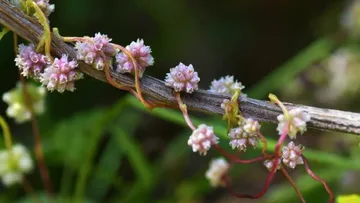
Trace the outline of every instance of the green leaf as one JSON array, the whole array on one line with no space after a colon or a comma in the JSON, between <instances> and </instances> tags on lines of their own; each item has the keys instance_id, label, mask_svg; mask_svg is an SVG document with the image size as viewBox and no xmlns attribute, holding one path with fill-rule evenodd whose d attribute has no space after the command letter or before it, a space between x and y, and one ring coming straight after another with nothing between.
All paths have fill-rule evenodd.
<instances>
[{"instance_id":1,"label":"green leaf","mask_svg":"<svg viewBox=\"0 0 360 203\"><path fill-rule=\"evenodd\" d=\"M82 202L84 195L87 179L93 166L93 160L96 154L97 149L97 145L102 134L106 130L108 126L123 109L125 105L125 101L121 100L113 107L102 113L101 119L95 122L88 126L86 126L88 130L88 139L90 140L87 147L87 152L82 162L83 164L79 170L79 172L75 187L74 202Z\"/></svg>"},{"instance_id":2,"label":"green leaf","mask_svg":"<svg viewBox=\"0 0 360 203\"><path fill-rule=\"evenodd\" d=\"M336 154L332 153L323 152L309 149L305 149L304 155L310 160L318 162L324 164L328 164L334 167L340 168L355 169L360 169L360 162L356 162L348 157L343 157ZM185 127L187 126L185 122L181 113L177 111L173 110L165 109L156 109L149 111L139 102L133 97L127 97L127 100L130 105L138 109L158 117L177 124L181 125ZM221 138L225 139L229 139L226 133L226 126L220 126L216 123L207 122L208 125L214 125L214 130L217 135ZM267 140L268 146L267 150L270 152L274 152L274 149L277 141L269 138ZM191 116L191 120L193 121L194 125L198 125L202 123L202 120Z\"/></svg>"},{"instance_id":3,"label":"green leaf","mask_svg":"<svg viewBox=\"0 0 360 203\"><path fill-rule=\"evenodd\" d=\"M288 83L298 74L302 71L311 66L311 64L318 60L321 60L327 57L331 52L335 46L335 43L330 39L326 38L322 38L314 42L309 46L292 58L287 62L273 71L252 88L245 92L251 97L254 98L261 98L267 96L271 92L275 91L282 87L283 85Z\"/></svg>"},{"instance_id":4,"label":"green leaf","mask_svg":"<svg viewBox=\"0 0 360 203\"><path fill-rule=\"evenodd\" d=\"M88 192L87 193L89 197L97 202L101 202L109 188L116 178L117 172L121 164L121 160L123 156L123 152L122 148L116 142L115 137L111 137L109 142L108 142L106 147L94 172L94 175L91 180L89 184Z\"/></svg>"},{"instance_id":5,"label":"green leaf","mask_svg":"<svg viewBox=\"0 0 360 203\"><path fill-rule=\"evenodd\" d=\"M111 132L112 136L114 136L117 143L124 151L128 158L130 163L135 171L141 183L144 187L148 187L150 184L151 186L153 170L151 165L148 162L145 155L142 150L141 147L131 135L126 132L126 128L122 126L116 125L112 127Z\"/></svg>"}]
</instances>

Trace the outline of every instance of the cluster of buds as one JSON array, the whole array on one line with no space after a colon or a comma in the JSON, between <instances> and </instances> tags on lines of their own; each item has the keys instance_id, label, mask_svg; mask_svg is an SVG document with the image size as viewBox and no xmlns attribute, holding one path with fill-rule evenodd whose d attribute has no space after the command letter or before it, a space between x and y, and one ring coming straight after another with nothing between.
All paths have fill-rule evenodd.
<instances>
[{"instance_id":1,"label":"cluster of buds","mask_svg":"<svg viewBox=\"0 0 360 203\"><path fill-rule=\"evenodd\" d=\"M0 176L2 181L4 185L9 186L22 182L24 174L26 174L32 171L33 167L33 161L27 149L23 146L19 144L16 144L8 150L3 149L5 150L0 151Z\"/></svg>"},{"instance_id":2,"label":"cluster of buds","mask_svg":"<svg viewBox=\"0 0 360 203\"><path fill-rule=\"evenodd\" d=\"M242 83L235 80L234 81L234 76L224 76L226 77L221 77L221 78L217 80L213 80L211 83L210 89L208 91L215 93L224 94L228 94L233 95L236 91L240 91L246 87L242 85Z\"/></svg>"},{"instance_id":3,"label":"cluster of buds","mask_svg":"<svg viewBox=\"0 0 360 203\"><path fill-rule=\"evenodd\" d=\"M214 187L225 186L226 184L224 178L224 176L228 171L230 167L228 162L223 158L219 158L212 160L210 163L209 169L206 172L205 176L209 181L211 186Z\"/></svg>"},{"instance_id":4,"label":"cluster of buds","mask_svg":"<svg viewBox=\"0 0 360 203\"><path fill-rule=\"evenodd\" d=\"M125 48L131 55L135 60L136 61L139 73L139 75L141 78L145 70L148 66L152 66L154 63L154 59L151 54L151 48L148 46L144 45L144 40L142 39L137 39L136 43L134 41L129 45ZM120 73L130 73L134 75L135 73L135 68L131 59L127 54L123 52L120 52L116 54L116 63L117 61L116 71Z\"/></svg>"},{"instance_id":5,"label":"cluster of buds","mask_svg":"<svg viewBox=\"0 0 360 203\"><path fill-rule=\"evenodd\" d=\"M281 162L285 164L288 167L294 169L297 165L304 164L304 162L302 158L303 150L304 152L304 147L301 145L296 145L292 142L289 142L287 146L283 146L282 150L282 154L280 158L276 160L278 161L276 169L277 170L281 168ZM268 159L264 161L264 163L265 167L270 171L272 168L275 160L273 159Z\"/></svg>"},{"instance_id":6,"label":"cluster of buds","mask_svg":"<svg viewBox=\"0 0 360 203\"><path fill-rule=\"evenodd\" d=\"M37 80L40 80L41 73L42 73L46 66L48 66L50 63L49 59L44 55L36 52L34 44L30 44L27 46L23 44L20 44L18 50L19 48L19 54L16 56L15 60L16 66L18 66L20 70L22 75L25 77L31 77Z\"/></svg>"},{"instance_id":7,"label":"cluster of buds","mask_svg":"<svg viewBox=\"0 0 360 203\"><path fill-rule=\"evenodd\" d=\"M102 35L101 33L97 33L96 32L95 37L88 38L83 42L79 41L75 44L75 48L77 51L77 60L81 60L85 62L86 64L91 65L96 69L99 70L103 70L106 62L109 65L111 65L112 58L116 53L116 52L115 48L109 43L113 40L106 35Z\"/></svg>"},{"instance_id":8,"label":"cluster of buds","mask_svg":"<svg viewBox=\"0 0 360 203\"><path fill-rule=\"evenodd\" d=\"M192 147L193 152L199 152L200 155L206 155L211 146L218 143L219 138L214 134L213 127L205 125L206 124L200 124L197 129L194 130L188 141L188 145Z\"/></svg>"},{"instance_id":9,"label":"cluster of buds","mask_svg":"<svg viewBox=\"0 0 360 203\"><path fill-rule=\"evenodd\" d=\"M261 126L258 122L251 118L248 118L240 123L240 126L236 128L232 128L229 133L230 140L229 145L234 149L238 149L241 151L246 151L247 147L248 146L257 147L259 138L258 139L258 134Z\"/></svg>"},{"instance_id":10,"label":"cluster of buds","mask_svg":"<svg viewBox=\"0 0 360 203\"><path fill-rule=\"evenodd\" d=\"M277 129L280 135L284 133L285 130L288 131L287 133L291 139L295 139L298 132L302 134L307 130L306 126L306 122L310 121L310 115L307 113L298 108L296 108L289 111L288 110L288 114L282 114L277 117L278 122L279 121Z\"/></svg>"},{"instance_id":11,"label":"cluster of buds","mask_svg":"<svg viewBox=\"0 0 360 203\"><path fill-rule=\"evenodd\" d=\"M67 55L63 55L60 59L56 58L54 61L52 65L47 67L42 75L41 80L40 80L43 85L47 87L48 90L52 91L56 90L61 93L65 91L66 90L70 91L74 91L75 90L74 83L75 81L83 78L83 74L75 70L78 65L76 61L72 60L70 62Z\"/></svg>"},{"instance_id":12,"label":"cluster of buds","mask_svg":"<svg viewBox=\"0 0 360 203\"><path fill-rule=\"evenodd\" d=\"M47 89L51 91L56 90L61 93L66 90L73 91L75 90L74 85L74 81L81 79L83 75L75 69L78 66L76 61L69 61L68 56L64 55L60 58L55 58L54 62L51 64L46 56L36 52L33 43L27 46L22 44L19 47L19 53L15 60L16 64L21 71L22 75L33 78L40 81Z\"/></svg>"},{"instance_id":13,"label":"cluster of buds","mask_svg":"<svg viewBox=\"0 0 360 203\"><path fill-rule=\"evenodd\" d=\"M6 113L8 117L14 118L17 123L22 123L31 120L31 111L26 105L22 87L20 83L18 83L15 88L9 91L4 93L2 97L3 101L7 103L9 107L7 108ZM45 110L45 101L46 91L44 87L40 86L36 86L31 83L26 84L26 89L28 93L31 100L32 108L35 114L38 115L42 114Z\"/></svg>"},{"instance_id":14,"label":"cluster of buds","mask_svg":"<svg viewBox=\"0 0 360 203\"><path fill-rule=\"evenodd\" d=\"M196 90L198 89L198 83L200 80L199 76L198 78L198 73L196 72L191 63L188 67L182 63L178 63L180 64L178 65L173 68L171 68L169 73L167 73L165 80L165 85L166 85L173 88L176 92L180 92L183 91L188 93L192 93Z\"/></svg>"}]
</instances>

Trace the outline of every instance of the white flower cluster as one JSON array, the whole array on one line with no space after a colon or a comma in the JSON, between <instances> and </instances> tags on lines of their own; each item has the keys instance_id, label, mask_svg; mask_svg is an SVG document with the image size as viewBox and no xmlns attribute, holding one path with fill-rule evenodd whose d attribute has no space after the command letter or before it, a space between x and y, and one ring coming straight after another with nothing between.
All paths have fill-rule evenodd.
<instances>
[{"instance_id":1,"label":"white flower cluster","mask_svg":"<svg viewBox=\"0 0 360 203\"><path fill-rule=\"evenodd\" d=\"M310 115L307 113L298 108L294 108L296 109L291 109L288 113L289 115L287 119L283 114L278 116L277 119L279 121L277 129L280 135L284 133L284 129L285 131L287 123L289 123L289 125L288 134L291 139L295 139L298 132L300 132L300 134L304 133L307 129L306 126L306 122L310 121Z\"/></svg>"},{"instance_id":2,"label":"white flower cluster","mask_svg":"<svg viewBox=\"0 0 360 203\"><path fill-rule=\"evenodd\" d=\"M234 76L224 76L226 77L221 77L221 78L217 80L213 80L211 84L210 88L208 91L215 93L226 94L234 94L236 90L241 90L245 88L242 84L243 83L234 80Z\"/></svg>"},{"instance_id":3,"label":"white flower cluster","mask_svg":"<svg viewBox=\"0 0 360 203\"><path fill-rule=\"evenodd\" d=\"M225 185L225 180L224 182L223 176L226 174L229 169L229 163L223 158L218 158L216 159L215 159L210 162L210 166L205 175L206 177L209 181L211 186L216 187Z\"/></svg>"},{"instance_id":4,"label":"white flower cluster","mask_svg":"<svg viewBox=\"0 0 360 203\"><path fill-rule=\"evenodd\" d=\"M229 133L230 140L229 144L233 149L237 148L241 151L246 151L248 145L249 146L256 147L258 144L258 138L259 140L257 133L259 132L261 125L256 121L250 118L244 121L243 121L239 127L231 129Z\"/></svg>"},{"instance_id":5,"label":"white flower cluster","mask_svg":"<svg viewBox=\"0 0 360 203\"><path fill-rule=\"evenodd\" d=\"M278 164L276 168L276 170L280 169L281 167L281 161L287 166L290 168L294 169L297 165L302 164L304 164L304 162L302 158L302 156L304 148L302 145L296 145L292 142L291 142L287 144L289 145L283 147L282 150L282 155L278 160ZM272 169L274 163L274 159L270 160L269 159L264 161L264 164L267 169L270 170Z\"/></svg>"},{"instance_id":6,"label":"white flower cluster","mask_svg":"<svg viewBox=\"0 0 360 203\"><path fill-rule=\"evenodd\" d=\"M10 153L9 151L5 149L1 151L0 152L0 176L2 181L4 185L9 186L19 183L21 183L24 175L32 171L33 167L33 161L27 149L23 146L19 144L17 144L12 147Z\"/></svg>"},{"instance_id":7,"label":"white flower cluster","mask_svg":"<svg viewBox=\"0 0 360 203\"><path fill-rule=\"evenodd\" d=\"M15 88L9 91L4 93L2 97L3 101L9 105L6 111L7 116L14 118L17 123L22 123L31 120L31 111L27 108L20 83L18 83ZM45 109L45 101L46 91L44 87L40 86L36 86L31 83L26 84L26 89L30 97L32 102L34 113L38 115L44 113Z\"/></svg>"}]
</instances>

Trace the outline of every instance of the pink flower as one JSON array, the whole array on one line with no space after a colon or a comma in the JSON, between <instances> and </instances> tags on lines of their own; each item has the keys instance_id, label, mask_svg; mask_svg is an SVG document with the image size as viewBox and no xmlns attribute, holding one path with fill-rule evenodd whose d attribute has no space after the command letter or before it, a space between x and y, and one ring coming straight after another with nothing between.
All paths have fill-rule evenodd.
<instances>
[{"instance_id":1,"label":"pink flower","mask_svg":"<svg viewBox=\"0 0 360 203\"><path fill-rule=\"evenodd\" d=\"M285 165L289 167L294 169L298 164L304 164L303 160L301 156L303 152L304 148L302 145L300 145L296 146L293 142L291 142L287 144L289 145L283 147L282 150L282 160Z\"/></svg>"},{"instance_id":2,"label":"pink flower","mask_svg":"<svg viewBox=\"0 0 360 203\"><path fill-rule=\"evenodd\" d=\"M165 85L171 87L177 92L184 91L188 93L192 93L194 91L198 89L198 83L200 80L199 76L198 78L198 73L194 71L194 69L192 65L187 66L182 63L179 63L179 65L175 67L170 69L170 73L167 73L165 80Z\"/></svg>"},{"instance_id":3,"label":"pink flower","mask_svg":"<svg viewBox=\"0 0 360 203\"><path fill-rule=\"evenodd\" d=\"M75 44L75 48L77 51L77 60L82 60L87 64L91 65L98 70L103 70L105 66L105 62L111 65L111 60L116 51L112 45L110 43L112 39L108 38L108 36L107 35L103 35L99 33L95 33L95 37L90 38L88 41L84 42L78 42Z\"/></svg>"},{"instance_id":4,"label":"pink flower","mask_svg":"<svg viewBox=\"0 0 360 203\"><path fill-rule=\"evenodd\" d=\"M130 45L126 46L126 48L131 54L136 61L138 67L139 73L139 75L141 78L145 70L148 66L152 66L154 63L154 59L151 54L151 50L150 46L145 46L144 43L143 39L137 39L137 41L136 42L132 41ZM133 64L129 57L125 54L125 53L121 52L117 54L116 53L116 58L117 66L116 71L119 73L129 73L134 74L135 72Z\"/></svg>"},{"instance_id":5,"label":"pink flower","mask_svg":"<svg viewBox=\"0 0 360 203\"><path fill-rule=\"evenodd\" d=\"M193 152L199 152L201 156L202 155L206 155L208 150L210 149L213 144L217 144L219 138L214 134L213 127L205 125L206 124L200 124L197 129L194 130L188 141L188 145L192 147Z\"/></svg>"},{"instance_id":6,"label":"pink flower","mask_svg":"<svg viewBox=\"0 0 360 203\"><path fill-rule=\"evenodd\" d=\"M53 91L56 90L61 93L65 91L66 90L70 91L74 91L75 89L74 85L74 81L81 79L82 79L83 75L82 73L78 72L75 70L78 65L76 61L75 60L69 61L67 55L62 55L61 59L55 58L54 63L50 66L47 67L44 72L41 76L41 80L40 80L43 85L46 86L49 91Z\"/></svg>"},{"instance_id":7,"label":"pink flower","mask_svg":"<svg viewBox=\"0 0 360 203\"><path fill-rule=\"evenodd\" d=\"M40 75L43 71L46 66L50 63L47 57L46 56L36 52L35 49L34 44L31 44L27 46L23 44L20 44L18 48L19 52L15 59L16 66L18 66L21 72L21 74L25 77L31 77L35 79L39 79Z\"/></svg>"}]
</instances>

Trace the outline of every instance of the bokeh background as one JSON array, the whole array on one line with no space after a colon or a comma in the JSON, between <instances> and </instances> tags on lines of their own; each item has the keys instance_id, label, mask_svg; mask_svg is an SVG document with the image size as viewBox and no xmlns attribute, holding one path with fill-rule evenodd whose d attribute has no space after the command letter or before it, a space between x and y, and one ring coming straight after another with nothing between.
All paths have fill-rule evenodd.
<instances>
[{"instance_id":1,"label":"bokeh background","mask_svg":"<svg viewBox=\"0 0 360 203\"><path fill-rule=\"evenodd\" d=\"M156 65L147 69L146 73L162 80L170 68L181 62L194 65L201 78L200 87L206 90L213 79L232 74L246 86L245 93L257 99L266 99L269 92L276 93L284 101L359 112L360 59L358 47L359 25L360 19L353 10L360 6L356 1L322 0L315 1L307 0L299 1L277 0L270 1L159 0L98 1L94 0L53 0L56 10L50 17L51 27L58 27L63 36L91 36L98 32L109 35L114 42L125 46L138 38L144 38L145 44L151 46ZM265 197L259 200L240 200L232 197L226 189L210 187L204 175L210 160L220 155L213 151L204 158L192 152L186 143L191 132L184 125L179 113L158 110L150 113L146 111L128 94L87 76L76 84L77 90L73 93L48 93L46 103L46 113L38 117L47 163L59 202L263 202L298 202L296 195L288 182L278 175ZM308 155L314 170L320 176L329 181L336 195L350 193L359 193L359 141L356 136L339 133L327 133L311 130L298 140L309 149ZM268 171L260 164L236 166L230 170L234 189L240 193L255 193L262 188ZM0 43L1 62L0 89L1 94L14 88L18 80L18 71L14 64L12 37L9 33ZM308 202L327 202L328 195L321 184L307 177L303 167L290 171ZM19 125L8 119L13 133L13 139L24 144L32 150L33 140L30 123ZM9 188L0 186L0 202L30 202L29 194L23 192L21 186ZM191 113L203 122L213 123L225 138L225 124L218 117L195 113ZM28 176L36 195L43 196L44 192L38 169ZM275 125L263 123L263 132L267 137L276 139ZM7 106L4 102L0 102L0 113L4 116ZM256 156L257 150L248 150L248 156ZM227 140L222 137L222 144L227 147Z\"/></svg>"}]
</instances>

